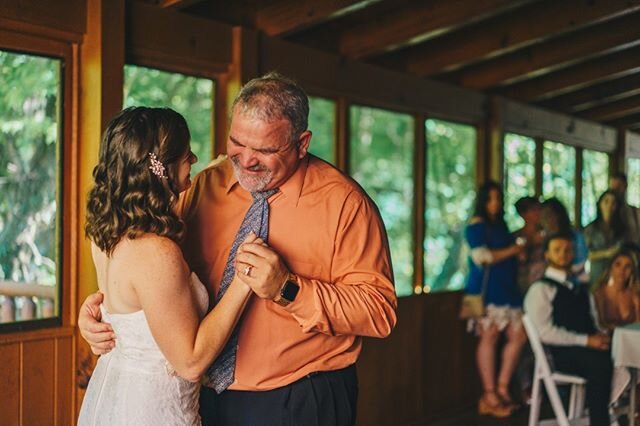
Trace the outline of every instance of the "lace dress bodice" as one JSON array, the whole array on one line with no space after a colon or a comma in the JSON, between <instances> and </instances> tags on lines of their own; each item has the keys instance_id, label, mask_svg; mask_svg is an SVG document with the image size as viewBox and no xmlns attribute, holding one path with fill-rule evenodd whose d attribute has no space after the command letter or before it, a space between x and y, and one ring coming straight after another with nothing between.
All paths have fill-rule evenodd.
<instances>
[{"instance_id":1,"label":"lace dress bodice","mask_svg":"<svg viewBox=\"0 0 640 426\"><path fill-rule=\"evenodd\" d=\"M190 425L201 425L198 410L199 383L190 382L177 375L160 350L153 337L143 310L125 314L110 314L101 304L102 320L111 324L116 335L117 341L116 347L109 353L100 357L87 389L78 421L78 425ZM208 306L208 293L195 274L191 274L191 289L195 294L201 318L206 313Z\"/></svg>"}]
</instances>

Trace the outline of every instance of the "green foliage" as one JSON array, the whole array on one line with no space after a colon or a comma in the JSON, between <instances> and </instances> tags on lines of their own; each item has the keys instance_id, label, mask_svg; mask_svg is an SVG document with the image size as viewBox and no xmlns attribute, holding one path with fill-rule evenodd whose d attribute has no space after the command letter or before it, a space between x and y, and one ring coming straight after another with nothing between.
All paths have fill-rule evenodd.
<instances>
[{"instance_id":1,"label":"green foliage","mask_svg":"<svg viewBox=\"0 0 640 426\"><path fill-rule=\"evenodd\" d=\"M640 158L629 158L627 164L627 175L628 181L627 200L630 205L636 206L640 206Z\"/></svg>"},{"instance_id":2,"label":"green foliage","mask_svg":"<svg viewBox=\"0 0 640 426\"><path fill-rule=\"evenodd\" d=\"M313 135L309 151L313 154L335 165L334 143L335 137L335 123L336 119L335 112L335 102L330 100L316 97L309 97L309 105L310 109L309 116L309 129L312 131Z\"/></svg>"},{"instance_id":3,"label":"green foliage","mask_svg":"<svg viewBox=\"0 0 640 426\"><path fill-rule=\"evenodd\" d=\"M570 146L555 142L545 141L543 151L543 197L546 199L553 197L557 197L565 206L572 222L575 222L575 208L576 184L575 180L576 160L575 148Z\"/></svg>"},{"instance_id":4,"label":"green foliage","mask_svg":"<svg viewBox=\"0 0 640 426\"><path fill-rule=\"evenodd\" d=\"M514 206L516 201L522 197L535 195L535 158L536 144L533 139L523 136L510 133L506 133L504 139L504 199L505 217L508 227L513 231L519 229L524 225L524 221L517 213Z\"/></svg>"},{"instance_id":5,"label":"green foliage","mask_svg":"<svg viewBox=\"0 0 640 426\"><path fill-rule=\"evenodd\" d=\"M429 118L426 122L427 156L426 196L426 209L425 213L426 229L424 243L425 289L429 291L455 290L463 287L466 273L466 253L463 242L463 228L472 212L475 196L476 154L476 130L471 126L448 122Z\"/></svg>"},{"instance_id":6,"label":"green foliage","mask_svg":"<svg viewBox=\"0 0 640 426\"><path fill-rule=\"evenodd\" d=\"M375 202L379 208L388 233L396 285L396 292L400 296L413 294L412 216L414 183L413 174L414 139L414 122L411 116L368 107L352 106L350 110L350 173L363 187Z\"/></svg>"},{"instance_id":7,"label":"green foliage","mask_svg":"<svg viewBox=\"0 0 640 426\"><path fill-rule=\"evenodd\" d=\"M126 65L124 71L124 106L169 107L183 115L187 121L191 134L191 146L199 161L192 168L192 175L203 169L212 158L213 89L213 81L208 79L194 77L181 74L131 65Z\"/></svg>"},{"instance_id":8,"label":"green foliage","mask_svg":"<svg viewBox=\"0 0 640 426\"><path fill-rule=\"evenodd\" d=\"M586 226L596 218L597 212L597 201L600 196L608 187L608 178L609 158L606 153L588 150L583 150L582 182L582 193L581 222L582 226Z\"/></svg>"},{"instance_id":9,"label":"green foliage","mask_svg":"<svg viewBox=\"0 0 640 426\"><path fill-rule=\"evenodd\" d=\"M0 51L0 278L14 281L56 285L56 228L58 187L59 147L60 126L58 120L61 101L60 90L60 72L61 64L59 60Z\"/></svg>"}]
</instances>

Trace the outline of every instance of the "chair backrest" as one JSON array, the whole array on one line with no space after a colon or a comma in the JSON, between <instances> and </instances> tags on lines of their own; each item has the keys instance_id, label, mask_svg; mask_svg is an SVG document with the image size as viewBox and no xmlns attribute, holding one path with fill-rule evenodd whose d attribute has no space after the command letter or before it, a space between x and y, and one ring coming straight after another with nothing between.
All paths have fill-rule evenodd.
<instances>
[{"instance_id":1,"label":"chair backrest","mask_svg":"<svg viewBox=\"0 0 640 426\"><path fill-rule=\"evenodd\" d=\"M542 375L549 376L552 374L550 366L547 357L536 328L529 316L525 314L522 318L523 323L531 346L536 360L536 363Z\"/></svg>"}]
</instances>

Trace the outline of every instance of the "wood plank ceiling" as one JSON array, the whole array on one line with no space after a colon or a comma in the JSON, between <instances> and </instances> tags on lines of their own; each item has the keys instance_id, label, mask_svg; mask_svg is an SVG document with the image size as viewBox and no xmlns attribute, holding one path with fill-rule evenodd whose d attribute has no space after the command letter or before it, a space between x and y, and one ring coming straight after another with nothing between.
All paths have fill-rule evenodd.
<instances>
[{"instance_id":1,"label":"wood plank ceiling","mask_svg":"<svg viewBox=\"0 0 640 426\"><path fill-rule=\"evenodd\" d=\"M494 93L549 109L568 113L617 127L640 131L640 0L270 0L144 0L159 6L176 8L188 13L232 24L257 29L271 36L422 77L438 80L489 93Z\"/></svg>"}]
</instances>

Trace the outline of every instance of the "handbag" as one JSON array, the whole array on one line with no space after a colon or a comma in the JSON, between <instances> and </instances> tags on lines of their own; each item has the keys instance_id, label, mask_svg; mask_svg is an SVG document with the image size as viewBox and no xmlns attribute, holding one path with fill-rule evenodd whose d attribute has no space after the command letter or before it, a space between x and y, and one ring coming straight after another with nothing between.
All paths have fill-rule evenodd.
<instances>
[{"instance_id":1,"label":"handbag","mask_svg":"<svg viewBox=\"0 0 640 426\"><path fill-rule=\"evenodd\" d=\"M490 267L487 264L484 269L481 293L479 294L464 294L461 303L459 314L459 318L464 320L475 319L485 316L485 311L484 296L486 292Z\"/></svg>"}]
</instances>

